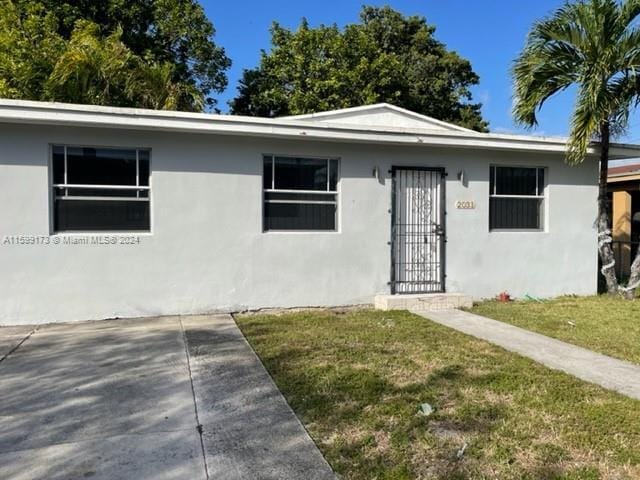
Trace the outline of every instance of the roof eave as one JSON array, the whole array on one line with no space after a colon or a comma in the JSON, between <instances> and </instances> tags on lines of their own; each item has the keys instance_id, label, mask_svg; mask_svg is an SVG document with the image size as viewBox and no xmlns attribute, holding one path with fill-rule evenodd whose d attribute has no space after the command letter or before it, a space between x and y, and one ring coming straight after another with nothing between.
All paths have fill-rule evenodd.
<instances>
[{"instance_id":1,"label":"roof eave","mask_svg":"<svg viewBox=\"0 0 640 480\"><path fill-rule=\"evenodd\" d=\"M0 100L0 122L24 124L73 126L83 127L129 129L152 131L166 131L229 135L247 135L257 137L279 138L378 144L428 146L535 152L562 153L566 151L566 139L503 135L454 131L434 131L399 128L384 128L337 125L329 123L313 123L301 121L232 116L115 108ZM640 145L611 144L611 159L619 159L640 157ZM588 154L593 155L597 153L595 148L591 148Z\"/></svg>"}]
</instances>

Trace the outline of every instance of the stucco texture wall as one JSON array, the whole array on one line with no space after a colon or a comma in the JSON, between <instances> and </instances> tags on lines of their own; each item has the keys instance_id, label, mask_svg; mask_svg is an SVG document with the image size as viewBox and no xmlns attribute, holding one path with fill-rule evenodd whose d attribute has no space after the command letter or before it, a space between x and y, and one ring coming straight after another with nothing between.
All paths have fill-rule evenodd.
<instances>
[{"instance_id":1,"label":"stucco texture wall","mask_svg":"<svg viewBox=\"0 0 640 480\"><path fill-rule=\"evenodd\" d=\"M320 306L370 303L376 293L389 293L390 247L391 165L446 167L447 217L446 290L467 293L476 298L490 297L505 289L513 295L553 296L563 294L591 294L596 291L597 267L595 230L597 166L593 161L577 167L565 166L561 156L415 147L316 142L304 139L287 141L226 136L3 124L0 130L0 203L2 210L0 226L0 324L24 324L121 317L180 314L267 307ZM51 236L49 144L152 148L152 233L140 235L140 243L132 245L9 244L3 241L9 235ZM340 157L341 171L339 186L339 231L330 233L262 233L262 153ZM542 232L489 232L489 164L535 165L547 167L546 231ZM456 200L474 200L476 209L456 210ZM467 186L456 179L459 170L465 170ZM371 175L375 166L381 173L380 180Z\"/></svg>"}]
</instances>

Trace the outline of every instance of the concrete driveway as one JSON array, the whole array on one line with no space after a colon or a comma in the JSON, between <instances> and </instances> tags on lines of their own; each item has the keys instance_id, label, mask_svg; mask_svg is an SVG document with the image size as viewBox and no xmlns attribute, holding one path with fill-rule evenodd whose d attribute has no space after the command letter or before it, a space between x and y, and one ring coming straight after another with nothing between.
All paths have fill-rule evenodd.
<instances>
[{"instance_id":1,"label":"concrete driveway","mask_svg":"<svg viewBox=\"0 0 640 480\"><path fill-rule=\"evenodd\" d=\"M335 478L332 471L286 403L229 315L107 321L37 327L0 327L0 478L21 480L46 479L210 479L324 479Z\"/></svg>"}]
</instances>

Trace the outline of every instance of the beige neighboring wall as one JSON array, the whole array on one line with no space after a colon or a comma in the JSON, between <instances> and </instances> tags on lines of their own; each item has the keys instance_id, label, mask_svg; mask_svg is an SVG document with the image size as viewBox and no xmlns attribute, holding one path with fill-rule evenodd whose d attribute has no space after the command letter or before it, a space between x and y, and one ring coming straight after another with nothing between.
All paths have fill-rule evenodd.
<instances>
[{"instance_id":1,"label":"beige neighboring wall","mask_svg":"<svg viewBox=\"0 0 640 480\"><path fill-rule=\"evenodd\" d=\"M613 167L609 169L608 188L612 195L612 232L614 241L619 243L619 255L617 259L618 265L618 273L625 276L630 274L630 270L632 250L630 243L624 243L632 241L632 223L633 205L631 192L640 190L640 164Z\"/></svg>"},{"instance_id":2,"label":"beige neighboring wall","mask_svg":"<svg viewBox=\"0 0 640 480\"><path fill-rule=\"evenodd\" d=\"M631 221L632 203L632 198L630 193L626 191L615 191L613 194L613 216L612 220L613 230L613 237L614 241L623 242L631 242L631 231L632 225ZM620 255L619 259L620 265L620 273L627 276L630 272L631 254L631 247L630 243L620 245Z\"/></svg>"}]
</instances>

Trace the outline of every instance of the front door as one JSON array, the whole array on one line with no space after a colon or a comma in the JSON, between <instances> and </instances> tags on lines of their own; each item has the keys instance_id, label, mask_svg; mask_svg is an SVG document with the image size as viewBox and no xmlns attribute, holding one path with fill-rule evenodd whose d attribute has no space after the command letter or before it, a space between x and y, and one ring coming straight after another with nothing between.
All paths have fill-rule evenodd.
<instances>
[{"instance_id":1,"label":"front door","mask_svg":"<svg viewBox=\"0 0 640 480\"><path fill-rule=\"evenodd\" d=\"M444 186L444 168L404 167L392 167L392 189L391 290L391 294L427 293L445 292L444 251L445 247L444 208L445 193Z\"/></svg>"}]
</instances>

